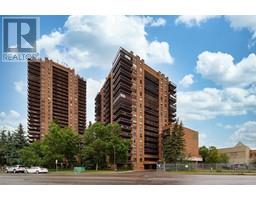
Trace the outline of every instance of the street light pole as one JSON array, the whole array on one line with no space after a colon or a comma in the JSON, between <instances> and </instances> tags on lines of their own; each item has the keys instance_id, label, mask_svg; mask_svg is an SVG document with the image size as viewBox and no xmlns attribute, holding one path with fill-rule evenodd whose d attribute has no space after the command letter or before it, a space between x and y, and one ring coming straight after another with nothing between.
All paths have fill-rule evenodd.
<instances>
[{"instance_id":1,"label":"street light pole","mask_svg":"<svg viewBox=\"0 0 256 200\"><path fill-rule=\"evenodd\" d=\"M58 160L55 160L55 164L56 170L57 171Z\"/></svg>"},{"instance_id":2,"label":"street light pole","mask_svg":"<svg viewBox=\"0 0 256 200\"><path fill-rule=\"evenodd\" d=\"M113 145L114 155L114 170L116 171L117 170L116 167L116 162L115 149L115 145Z\"/></svg>"}]
</instances>

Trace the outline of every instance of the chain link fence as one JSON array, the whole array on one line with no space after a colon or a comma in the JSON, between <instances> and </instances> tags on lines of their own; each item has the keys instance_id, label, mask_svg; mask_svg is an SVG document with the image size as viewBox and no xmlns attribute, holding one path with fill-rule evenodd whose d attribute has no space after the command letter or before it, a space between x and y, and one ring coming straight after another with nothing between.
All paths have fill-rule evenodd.
<instances>
[{"instance_id":1,"label":"chain link fence","mask_svg":"<svg viewBox=\"0 0 256 200\"><path fill-rule=\"evenodd\" d=\"M160 163L162 164L157 164L157 171L192 171L207 171L220 172L224 171L241 172L252 172L256 173L256 164L239 164L219 163L210 163L212 164L204 163Z\"/></svg>"}]
</instances>

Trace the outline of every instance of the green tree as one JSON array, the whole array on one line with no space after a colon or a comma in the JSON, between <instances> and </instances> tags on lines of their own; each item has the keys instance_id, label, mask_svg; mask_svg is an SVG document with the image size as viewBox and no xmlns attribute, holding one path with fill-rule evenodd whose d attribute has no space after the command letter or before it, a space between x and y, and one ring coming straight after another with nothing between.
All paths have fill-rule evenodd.
<instances>
[{"instance_id":1,"label":"green tree","mask_svg":"<svg viewBox=\"0 0 256 200\"><path fill-rule=\"evenodd\" d=\"M72 129L67 127L63 128L61 128L58 124L54 123L50 123L49 130L43 141L44 146L43 148L45 155L45 161L48 165L53 167L55 164L55 160L61 161L61 162L65 163L66 166L73 166L77 161L76 155L77 155L79 151L80 139L79 135L75 133L74 133Z\"/></svg>"},{"instance_id":2,"label":"green tree","mask_svg":"<svg viewBox=\"0 0 256 200\"><path fill-rule=\"evenodd\" d=\"M178 128L176 136L177 137L176 140L177 156L177 160L182 161L184 159L185 155L185 145L184 132L183 125L182 121L181 121L178 126Z\"/></svg>"},{"instance_id":3,"label":"green tree","mask_svg":"<svg viewBox=\"0 0 256 200\"><path fill-rule=\"evenodd\" d=\"M177 120L173 125L170 132L169 132L164 136L163 145L163 150L164 158L165 162L173 162L182 161L183 157L184 159L184 154L185 144L184 137L183 124Z\"/></svg>"},{"instance_id":4,"label":"green tree","mask_svg":"<svg viewBox=\"0 0 256 200\"><path fill-rule=\"evenodd\" d=\"M108 164L121 163L123 164L127 162L128 154L130 143L128 140L121 138L120 134L121 130L119 124L110 124L106 125L97 122L93 124L85 130L84 139L84 146L82 152L82 159L83 163L87 166L94 166L96 170L106 167Z\"/></svg>"},{"instance_id":5,"label":"green tree","mask_svg":"<svg viewBox=\"0 0 256 200\"><path fill-rule=\"evenodd\" d=\"M178 124L179 123L175 122L171 132L170 139L170 147L171 145L170 152L170 158L169 162L176 162L178 160L177 145L177 140L178 128Z\"/></svg>"},{"instance_id":6,"label":"green tree","mask_svg":"<svg viewBox=\"0 0 256 200\"><path fill-rule=\"evenodd\" d=\"M202 158L203 162L207 162L206 161L208 158L209 151L207 147L205 146L203 146L199 148L199 153Z\"/></svg>"},{"instance_id":7,"label":"green tree","mask_svg":"<svg viewBox=\"0 0 256 200\"><path fill-rule=\"evenodd\" d=\"M108 132L106 131L106 127L101 123L94 123L89 127L85 130L84 139L84 147L82 151L82 159L83 163L87 166L94 166L97 171L98 169L106 166L107 145L105 141L108 139Z\"/></svg>"},{"instance_id":8,"label":"green tree","mask_svg":"<svg viewBox=\"0 0 256 200\"><path fill-rule=\"evenodd\" d=\"M127 163L128 159L128 152L130 145L130 140L126 139L124 139L120 137L121 129L120 125L116 123L112 124L108 124L106 127L107 132L109 136L110 137L106 140L107 146L107 152L110 159L110 164L114 165L115 164L123 164Z\"/></svg>"},{"instance_id":9,"label":"green tree","mask_svg":"<svg viewBox=\"0 0 256 200\"><path fill-rule=\"evenodd\" d=\"M13 134L9 131L7 131L7 135L6 150L6 156L5 154L6 159L6 163L7 165L11 165L18 164L20 162L19 158L18 149L17 147L15 138Z\"/></svg>"},{"instance_id":10,"label":"green tree","mask_svg":"<svg viewBox=\"0 0 256 200\"><path fill-rule=\"evenodd\" d=\"M41 166L47 164L43 162L46 160L45 159L44 156L45 158L43 147L43 142L39 141L36 141L31 144L32 145L27 146L20 150L20 156L22 163L23 164L27 166Z\"/></svg>"},{"instance_id":11,"label":"green tree","mask_svg":"<svg viewBox=\"0 0 256 200\"><path fill-rule=\"evenodd\" d=\"M219 158L218 152L216 148L217 147L211 146L209 148L208 158L207 156L206 162L209 163L217 163Z\"/></svg>"},{"instance_id":12,"label":"green tree","mask_svg":"<svg viewBox=\"0 0 256 200\"><path fill-rule=\"evenodd\" d=\"M163 151L164 161L167 162L172 162L172 156L171 158L172 152L171 140L171 136L169 132L169 131L164 135L163 144Z\"/></svg>"},{"instance_id":13,"label":"green tree","mask_svg":"<svg viewBox=\"0 0 256 200\"><path fill-rule=\"evenodd\" d=\"M221 153L219 155L218 163L228 163L229 162L229 158L227 154Z\"/></svg>"},{"instance_id":14,"label":"green tree","mask_svg":"<svg viewBox=\"0 0 256 200\"><path fill-rule=\"evenodd\" d=\"M202 146L201 148L200 146L199 153L203 160L203 162L208 163L227 163L229 160L228 156L226 154L222 154L218 152L217 148L213 146L211 146L208 148L204 146Z\"/></svg>"},{"instance_id":15,"label":"green tree","mask_svg":"<svg viewBox=\"0 0 256 200\"><path fill-rule=\"evenodd\" d=\"M28 143L25 132L23 128L22 124L19 124L16 130L12 132L5 130L1 130L0 135L0 165L11 165L20 163L20 159L19 150L28 145Z\"/></svg>"},{"instance_id":16,"label":"green tree","mask_svg":"<svg viewBox=\"0 0 256 200\"><path fill-rule=\"evenodd\" d=\"M28 145L28 140L26 136L25 132L21 123L17 126L19 127L13 132L13 137L15 144L16 148L19 149L20 149Z\"/></svg>"},{"instance_id":17,"label":"green tree","mask_svg":"<svg viewBox=\"0 0 256 200\"><path fill-rule=\"evenodd\" d=\"M5 165L7 161L6 162L7 148L7 139L6 130L1 130L0 135L0 166L3 165Z\"/></svg>"}]
</instances>

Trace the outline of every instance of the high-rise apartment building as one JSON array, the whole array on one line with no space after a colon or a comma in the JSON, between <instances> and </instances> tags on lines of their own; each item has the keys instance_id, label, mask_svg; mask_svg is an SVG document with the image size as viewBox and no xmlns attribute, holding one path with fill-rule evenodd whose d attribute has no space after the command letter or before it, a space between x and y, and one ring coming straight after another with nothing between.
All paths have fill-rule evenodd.
<instances>
[{"instance_id":1,"label":"high-rise apartment building","mask_svg":"<svg viewBox=\"0 0 256 200\"><path fill-rule=\"evenodd\" d=\"M45 60L28 60L28 133L30 142L41 139L47 133L49 124L53 121L57 123L62 127L68 126L81 135L86 127L86 81L82 78L75 74L75 70L66 67L46 58Z\"/></svg>"},{"instance_id":2,"label":"high-rise apartment building","mask_svg":"<svg viewBox=\"0 0 256 200\"><path fill-rule=\"evenodd\" d=\"M134 169L144 169L154 167L157 162L163 158L162 143L162 135L164 127L175 121L176 115L176 86L163 74L154 70L143 62L145 61L138 56L133 54L133 52L129 52L122 48L120 48L112 65L112 69L105 82L102 88L95 99L95 120L105 123L111 123L116 122L121 125L121 136L131 140L130 156L129 159Z\"/></svg>"}]
</instances>

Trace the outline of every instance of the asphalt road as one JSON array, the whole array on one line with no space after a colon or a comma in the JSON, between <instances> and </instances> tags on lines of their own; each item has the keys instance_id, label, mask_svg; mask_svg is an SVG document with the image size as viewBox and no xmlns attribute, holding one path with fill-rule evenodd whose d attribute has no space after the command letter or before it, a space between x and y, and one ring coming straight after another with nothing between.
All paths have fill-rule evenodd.
<instances>
[{"instance_id":1,"label":"asphalt road","mask_svg":"<svg viewBox=\"0 0 256 200\"><path fill-rule=\"evenodd\" d=\"M64 184L73 185L214 185L218 184L225 185L252 185L256 184L256 176L238 175L187 175L168 173L160 173L153 171L145 171L141 172L132 172L100 173L94 174L86 173L77 175L69 173L69 174L54 173L35 175L37 174L10 174L0 173L0 184L3 185L66 185Z\"/></svg>"}]
</instances>

